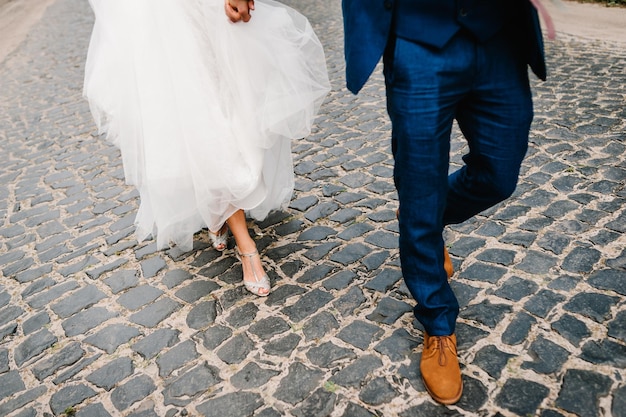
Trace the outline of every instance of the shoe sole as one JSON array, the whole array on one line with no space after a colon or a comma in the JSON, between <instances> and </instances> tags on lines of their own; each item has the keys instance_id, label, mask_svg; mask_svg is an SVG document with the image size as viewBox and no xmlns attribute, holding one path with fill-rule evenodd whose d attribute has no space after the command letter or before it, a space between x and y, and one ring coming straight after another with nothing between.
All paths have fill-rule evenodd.
<instances>
[{"instance_id":1,"label":"shoe sole","mask_svg":"<svg viewBox=\"0 0 626 417\"><path fill-rule=\"evenodd\" d=\"M463 389L463 381L461 381L461 385L459 393L453 398L446 399L440 398L433 394L427 385L423 378L422 379L422 380L427 391L432 398L437 402L444 405L451 405L457 403L460 399L462 395Z\"/></svg>"}]
</instances>

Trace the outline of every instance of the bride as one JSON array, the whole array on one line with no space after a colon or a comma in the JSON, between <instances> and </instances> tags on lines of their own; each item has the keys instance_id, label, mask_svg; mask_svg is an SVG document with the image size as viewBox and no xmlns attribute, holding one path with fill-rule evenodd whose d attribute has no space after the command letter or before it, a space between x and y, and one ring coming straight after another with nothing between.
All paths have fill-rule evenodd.
<instances>
[{"instance_id":1,"label":"bride","mask_svg":"<svg viewBox=\"0 0 626 417\"><path fill-rule=\"evenodd\" d=\"M258 296L268 296L270 283L246 224L246 215L261 221L272 210L285 207L291 198L294 183L290 141L307 136L320 105L329 90L329 85L323 49L306 18L291 8L271 0L196 0L89 0L96 16L85 68L84 92L99 130L121 150L126 181L139 189L140 205L135 221L138 241L154 236L159 250L173 244L186 251L191 250L194 233L207 226L215 250L224 251L229 231L234 235L236 256L242 261L244 287Z\"/></svg>"}]
</instances>

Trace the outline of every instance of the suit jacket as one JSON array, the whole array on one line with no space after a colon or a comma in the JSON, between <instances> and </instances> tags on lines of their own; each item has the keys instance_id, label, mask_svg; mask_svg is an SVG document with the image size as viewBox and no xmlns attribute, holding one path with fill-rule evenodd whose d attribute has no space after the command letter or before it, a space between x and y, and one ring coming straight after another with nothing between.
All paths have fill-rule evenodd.
<instances>
[{"instance_id":1,"label":"suit jacket","mask_svg":"<svg viewBox=\"0 0 626 417\"><path fill-rule=\"evenodd\" d=\"M540 79L545 80L546 74L542 33L537 12L528 0L342 0L344 27L344 48L346 64L346 77L348 89L356 94L364 85L382 56L390 34L394 33L399 36L437 48L441 48L460 30L468 30L480 41L487 40L506 25L512 32L520 52L533 71Z\"/></svg>"}]
</instances>

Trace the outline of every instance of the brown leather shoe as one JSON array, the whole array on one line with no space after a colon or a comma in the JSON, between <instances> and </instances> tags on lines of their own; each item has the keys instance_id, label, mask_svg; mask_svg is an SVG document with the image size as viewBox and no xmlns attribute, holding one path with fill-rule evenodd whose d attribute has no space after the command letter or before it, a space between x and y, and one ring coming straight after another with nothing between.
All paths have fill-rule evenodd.
<instances>
[{"instance_id":1,"label":"brown leather shoe","mask_svg":"<svg viewBox=\"0 0 626 417\"><path fill-rule=\"evenodd\" d=\"M424 346L421 359L420 366L421 375L426 388L433 399L439 403L447 405L456 403L461 397L463 386L457 354L456 343L456 338L454 334L447 336L430 336L424 331Z\"/></svg>"},{"instance_id":2,"label":"brown leather shoe","mask_svg":"<svg viewBox=\"0 0 626 417\"><path fill-rule=\"evenodd\" d=\"M444 269L446 272L449 280L453 275L454 273L454 268L450 257L448 251L444 245Z\"/></svg>"}]
</instances>

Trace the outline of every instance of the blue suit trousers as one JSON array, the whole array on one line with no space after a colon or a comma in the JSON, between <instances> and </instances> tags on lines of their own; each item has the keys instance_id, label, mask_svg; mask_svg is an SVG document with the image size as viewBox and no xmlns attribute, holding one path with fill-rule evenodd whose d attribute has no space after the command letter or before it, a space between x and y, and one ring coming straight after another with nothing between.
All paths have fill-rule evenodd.
<instances>
[{"instance_id":1,"label":"blue suit trousers","mask_svg":"<svg viewBox=\"0 0 626 417\"><path fill-rule=\"evenodd\" d=\"M510 35L503 31L484 43L477 42L469 33L460 32L440 50L398 37L391 37L384 55L384 70L387 94L387 107L392 123L392 149L395 161L394 178L399 200L400 255L404 280L416 301L415 315L430 335L448 335L454 333L459 306L443 268L444 244L442 234L445 225L462 222L509 197L515 190L522 161L527 151L529 131L533 113L527 66L522 54L516 51ZM465 165L449 176L450 134L455 119L468 143L468 152L463 158Z\"/></svg>"}]
</instances>

